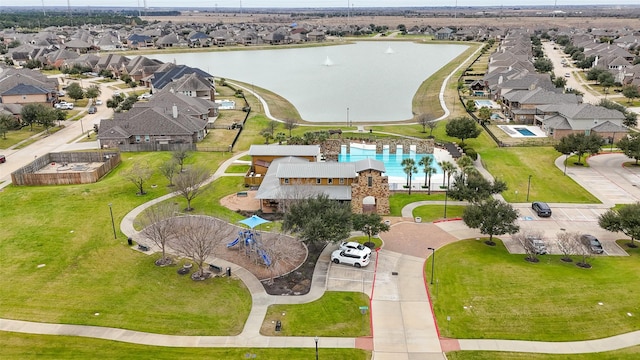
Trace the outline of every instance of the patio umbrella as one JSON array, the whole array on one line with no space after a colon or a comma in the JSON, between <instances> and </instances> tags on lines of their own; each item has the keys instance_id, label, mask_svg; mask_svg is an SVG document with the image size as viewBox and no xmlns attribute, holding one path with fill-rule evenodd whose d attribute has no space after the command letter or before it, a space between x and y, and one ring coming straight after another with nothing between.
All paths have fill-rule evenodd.
<instances>
[{"instance_id":1,"label":"patio umbrella","mask_svg":"<svg viewBox=\"0 0 640 360\"><path fill-rule=\"evenodd\" d=\"M265 223L270 222L270 221L264 219L256 215L254 215L249 218L239 221L241 223L248 226L252 229L256 228L255 227Z\"/></svg>"}]
</instances>

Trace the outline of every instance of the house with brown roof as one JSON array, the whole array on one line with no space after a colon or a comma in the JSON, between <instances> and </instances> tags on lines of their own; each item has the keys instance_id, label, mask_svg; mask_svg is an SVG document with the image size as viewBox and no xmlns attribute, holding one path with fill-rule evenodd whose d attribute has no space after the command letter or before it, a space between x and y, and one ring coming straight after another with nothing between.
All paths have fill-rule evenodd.
<instances>
[{"instance_id":1,"label":"house with brown roof","mask_svg":"<svg viewBox=\"0 0 640 360\"><path fill-rule=\"evenodd\" d=\"M208 132L207 128L211 114L214 112L214 103L203 99L187 97L181 94L174 94L167 90L156 94L147 102L137 102L132 109L126 112L115 113L113 119L102 119L99 126L98 139L100 146L104 148L118 148L122 151L171 151L180 149L195 150L196 143L204 139Z\"/></svg>"}]
</instances>

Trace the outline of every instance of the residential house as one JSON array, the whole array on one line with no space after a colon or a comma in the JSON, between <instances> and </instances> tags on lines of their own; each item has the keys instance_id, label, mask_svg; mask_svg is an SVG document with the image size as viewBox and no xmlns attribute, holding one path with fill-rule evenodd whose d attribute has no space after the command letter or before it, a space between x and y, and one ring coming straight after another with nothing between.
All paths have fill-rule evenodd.
<instances>
[{"instance_id":1,"label":"residential house","mask_svg":"<svg viewBox=\"0 0 640 360\"><path fill-rule=\"evenodd\" d=\"M435 34L436 41L437 40L451 40L453 37L455 32L451 28L446 27L439 29Z\"/></svg>"},{"instance_id":2,"label":"residential house","mask_svg":"<svg viewBox=\"0 0 640 360\"><path fill-rule=\"evenodd\" d=\"M206 126L208 122L180 111L177 105L173 105L169 109L161 107L134 107L127 112L116 113L113 119L102 119L99 126L98 139L101 148L117 148L123 151L172 151L180 149L187 150L196 150L195 144L203 139L207 133Z\"/></svg>"},{"instance_id":3,"label":"residential house","mask_svg":"<svg viewBox=\"0 0 640 360\"><path fill-rule=\"evenodd\" d=\"M533 124L538 105L559 104L582 104L582 97L575 94L565 94L547 90L542 88L536 88L532 90L517 90L509 92L501 98L502 102L503 110L507 118L511 119L519 123L529 124Z\"/></svg>"},{"instance_id":4,"label":"residential house","mask_svg":"<svg viewBox=\"0 0 640 360\"><path fill-rule=\"evenodd\" d=\"M587 135L594 133L599 135L605 139L609 143L618 141L628 134L629 130L623 123L626 117L620 111L593 105L586 103L581 104L570 104L544 105L538 106L538 114L535 118L536 124L541 124L543 129L548 136L555 139L559 139L573 133L583 133Z\"/></svg>"},{"instance_id":5,"label":"residential house","mask_svg":"<svg viewBox=\"0 0 640 360\"><path fill-rule=\"evenodd\" d=\"M252 166L244 181L255 185L254 179L260 179L256 197L261 203L261 209L266 210L273 209L295 200L323 194L336 201L350 202L353 213L374 212L380 214L388 214L390 210L389 205L389 190L388 179L384 174L385 170L384 163L371 159L367 159L354 162L320 162L320 148L315 145L276 145L272 146L258 145L252 145L249 152L252 157Z\"/></svg>"}]
</instances>

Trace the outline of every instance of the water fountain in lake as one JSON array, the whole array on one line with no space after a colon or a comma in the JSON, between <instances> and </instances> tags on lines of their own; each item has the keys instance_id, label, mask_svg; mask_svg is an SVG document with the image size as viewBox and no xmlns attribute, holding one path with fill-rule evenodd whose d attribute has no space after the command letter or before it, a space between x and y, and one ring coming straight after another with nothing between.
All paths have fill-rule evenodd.
<instances>
[{"instance_id":1,"label":"water fountain in lake","mask_svg":"<svg viewBox=\"0 0 640 360\"><path fill-rule=\"evenodd\" d=\"M330 66L334 65L334 64L331 59L327 56L323 64L325 66Z\"/></svg>"},{"instance_id":2,"label":"water fountain in lake","mask_svg":"<svg viewBox=\"0 0 640 360\"><path fill-rule=\"evenodd\" d=\"M391 54L396 52L389 46L385 52L387 54Z\"/></svg>"}]
</instances>

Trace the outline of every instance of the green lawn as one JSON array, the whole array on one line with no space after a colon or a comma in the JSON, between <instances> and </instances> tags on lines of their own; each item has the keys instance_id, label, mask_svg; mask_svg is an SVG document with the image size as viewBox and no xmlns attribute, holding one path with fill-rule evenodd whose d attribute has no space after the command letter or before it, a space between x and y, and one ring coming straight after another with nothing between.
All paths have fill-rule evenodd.
<instances>
[{"instance_id":1,"label":"green lawn","mask_svg":"<svg viewBox=\"0 0 640 360\"><path fill-rule=\"evenodd\" d=\"M594 339L616 335L640 329L640 320L637 303L637 298L640 293L640 265L636 256L626 257L594 257L589 262L594 266L590 269L582 269L571 263L563 263L558 256L541 256L541 262L534 264L524 261L524 255L510 255L499 240L495 247L486 246L483 241L467 240L454 243L439 249L435 269L438 286L431 289L437 321L443 336L457 338L516 339L546 341L570 341ZM426 276L430 277L430 265L425 265Z\"/></svg>"},{"instance_id":2,"label":"green lawn","mask_svg":"<svg viewBox=\"0 0 640 360\"><path fill-rule=\"evenodd\" d=\"M225 172L228 173L240 173L245 174L249 170L250 166L251 165L230 165L226 170Z\"/></svg>"},{"instance_id":3,"label":"green lawn","mask_svg":"<svg viewBox=\"0 0 640 360\"><path fill-rule=\"evenodd\" d=\"M613 360L636 359L640 357L640 346L631 347L619 350L599 353L583 354L546 354L524 353L502 352L459 351L446 353L449 360Z\"/></svg>"},{"instance_id":4,"label":"green lawn","mask_svg":"<svg viewBox=\"0 0 640 360\"><path fill-rule=\"evenodd\" d=\"M563 169L558 169L554 164L555 159L561 155L551 147L513 147L509 148L497 148L485 150L482 154L482 161L487 170L495 177L506 182L509 189L502 194L507 202L525 202L528 189L528 183L529 175L532 175L529 191L529 201L536 200L550 202L577 203L600 203L600 201L585 190L568 176L563 175Z\"/></svg>"},{"instance_id":5,"label":"green lawn","mask_svg":"<svg viewBox=\"0 0 640 360\"><path fill-rule=\"evenodd\" d=\"M106 326L169 334L196 335L226 335L240 333L250 309L251 298L243 283L238 280L216 279L200 283L178 275L175 267L159 268L153 264L156 256L147 256L126 247L126 239L118 230L118 238L114 241L108 204L111 202L116 225L131 208L167 193L167 180L156 174L148 183L146 196L137 196L135 186L121 178L122 171L140 163L146 163L153 167L170 158L170 153L151 153L145 154L123 153L123 164L96 184L42 187L6 187L0 196L0 212L6 225L0 233L0 261L3 265L3 275L0 279L0 317L36 321ZM220 155L206 154L194 154L189 162L198 161L216 168L221 160ZM223 190L213 185L207 189L209 195ZM196 206L209 202L203 195ZM223 304L232 304L232 311Z\"/></svg>"},{"instance_id":6,"label":"green lawn","mask_svg":"<svg viewBox=\"0 0 640 360\"><path fill-rule=\"evenodd\" d=\"M445 196L444 193L439 193L433 192L430 196L425 193L412 193L410 196L406 193L396 193L391 195L389 199L390 205L390 216L401 216L401 210L407 205L414 202L423 201L444 201Z\"/></svg>"},{"instance_id":7,"label":"green lawn","mask_svg":"<svg viewBox=\"0 0 640 360\"><path fill-rule=\"evenodd\" d=\"M181 359L243 359L250 358L254 354L256 359L269 360L314 358L315 352L313 341L309 348L289 348L285 349L273 348L193 348L149 346L80 337L35 335L3 332L0 341L3 359L39 359L87 359L96 358L98 353L102 359L127 359L131 360L142 359L170 360ZM371 352L357 349L329 349L319 348L319 358L324 359L347 360L367 360L371 358Z\"/></svg>"},{"instance_id":8,"label":"green lawn","mask_svg":"<svg viewBox=\"0 0 640 360\"><path fill-rule=\"evenodd\" d=\"M444 205L426 205L417 207L413 212L413 217L421 217L422 222L432 222L436 220L444 219ZM465 206L455 205L447 205L447 215L446 213L448 219L455 218L459 218L462 216Z\"/></svg>"},{"instance_id":9,"label":"green lawn","mask_svg":"<svg viewBox=\"0 0 640 360\"><path fill-rule=\"evenodd\" d=\"M359 306L369 306L369 298L365 294L357 292L339 292L327 291L320 299L306 304L294 305L273 305L269 306L261 331L264 335L301 336L358 337L371 335L370 328L370 318L368 314L361 314ZM281 320L282 328L279 333L275 333L273 322Z\"/></svg>"}]
</instances>

